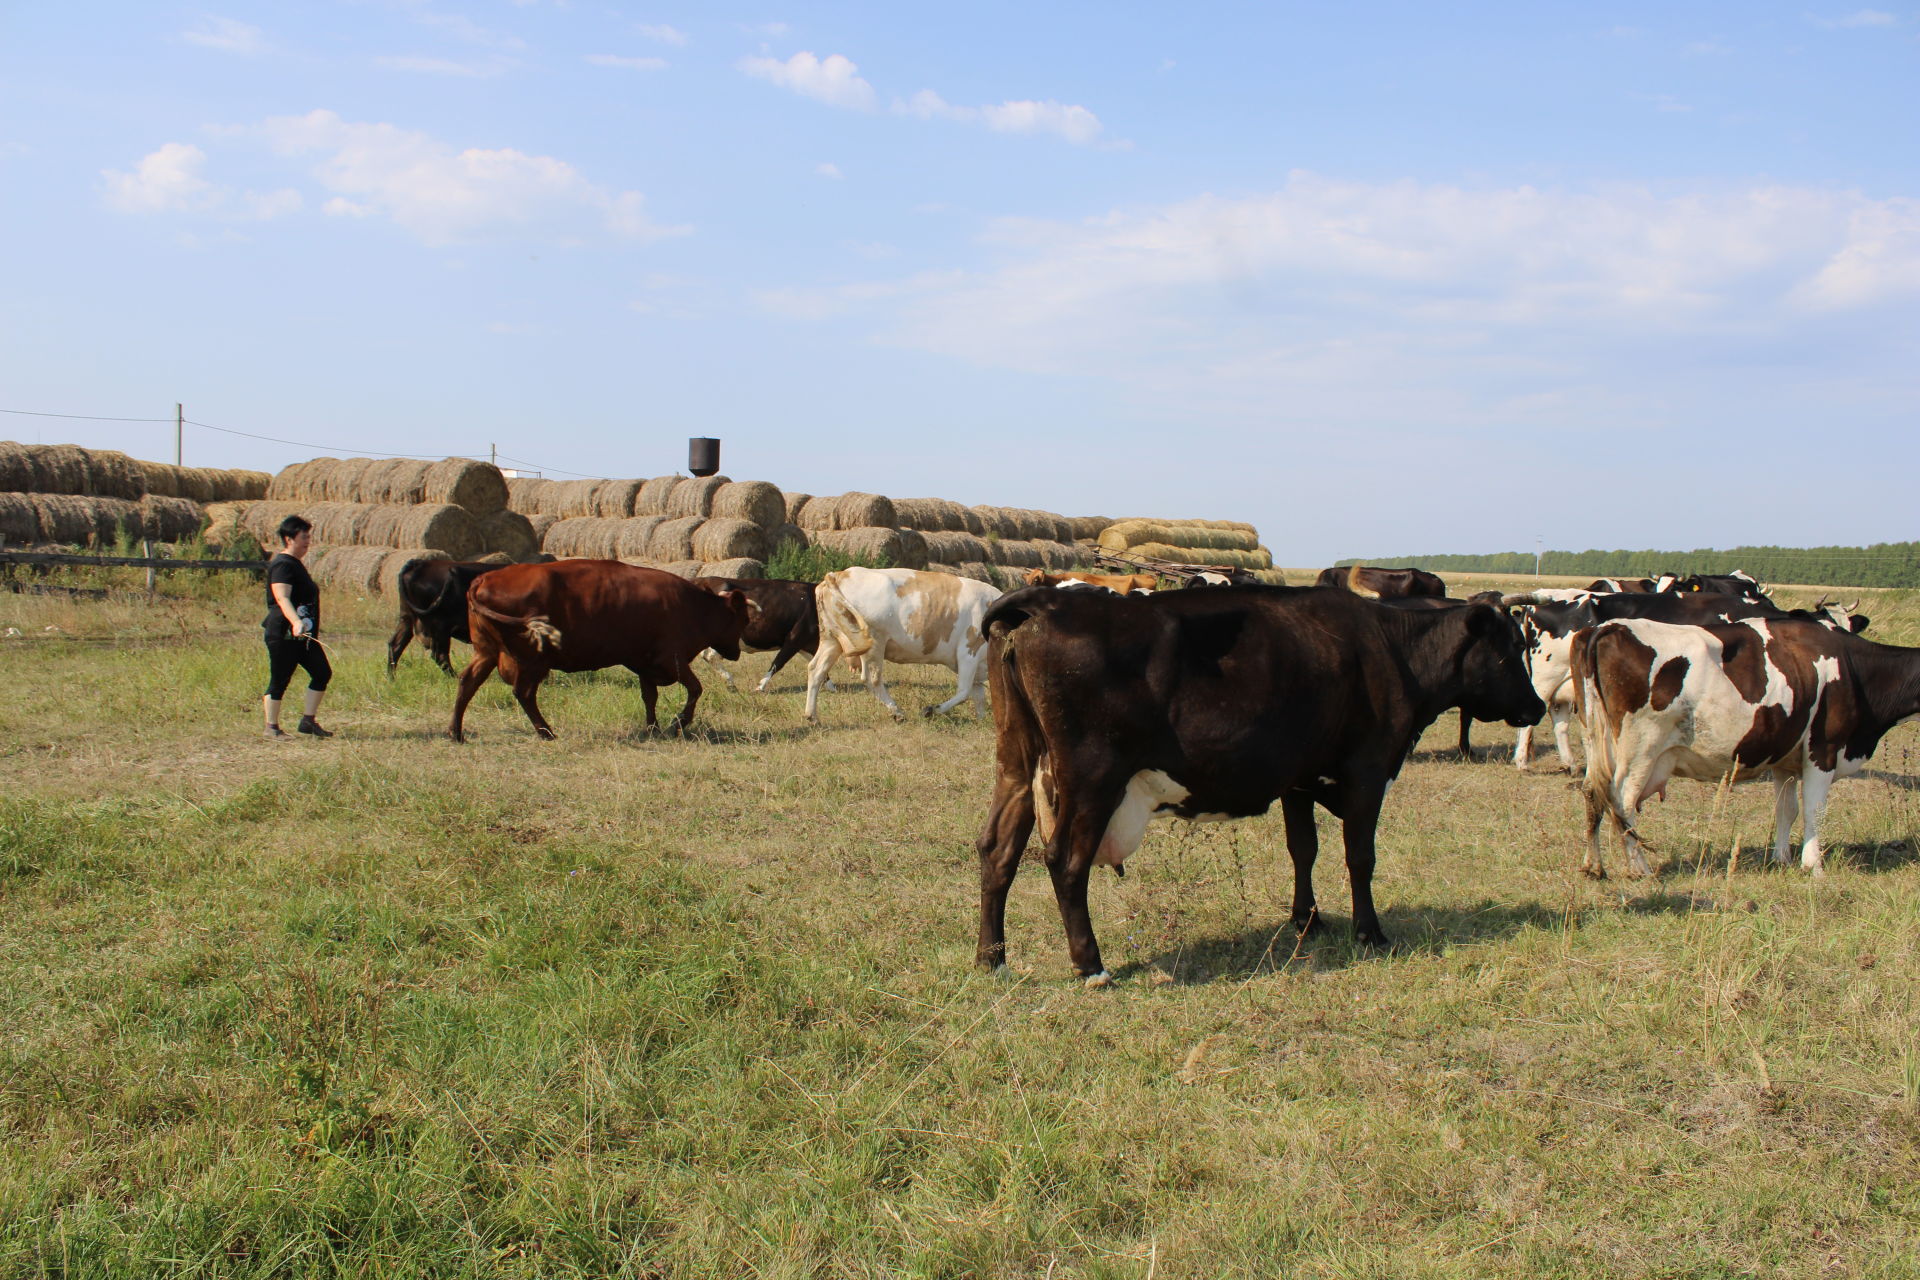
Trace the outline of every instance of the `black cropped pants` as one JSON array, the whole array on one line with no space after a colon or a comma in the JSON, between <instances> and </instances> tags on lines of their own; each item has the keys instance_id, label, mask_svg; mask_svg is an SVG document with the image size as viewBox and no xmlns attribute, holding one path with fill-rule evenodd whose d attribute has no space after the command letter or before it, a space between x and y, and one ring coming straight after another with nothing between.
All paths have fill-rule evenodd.
<instances>
[{"instance_id":1,"label":"black cropped pants","mask_svg":"<svg viewBox=\"0 0 1920 1280\"><path fill-rule=\"evenodd\" d=\"M289 636L281 639L269 638L265 641L269 656L270 675L265 697L275 700L282 700L296 668L304 668L309 676L309 688L317 693L328 688L332 672L326 653L318 642Z\"/></svg>"}]
</instances>

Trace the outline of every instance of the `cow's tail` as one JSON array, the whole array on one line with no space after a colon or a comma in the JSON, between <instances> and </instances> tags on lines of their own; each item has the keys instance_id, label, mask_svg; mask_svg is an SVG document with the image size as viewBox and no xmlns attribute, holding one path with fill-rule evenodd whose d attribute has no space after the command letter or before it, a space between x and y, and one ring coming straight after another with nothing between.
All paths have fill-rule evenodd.
<instances>
[{"instance_id":1,"label":"cow's tail","mask_svg":"<svg viewBox=\"0 0 1920 1280\"><path fill-rule=\"evenodd\" d=\"M823 638L830 634L843 654L852 659L861 659L873 649L874 639L866 622L842 597L833 576L829 575L816 589L815 605Z\"/></svg>"},{"instance_id":2,"label":"cow's tail","mask_svg":"<svg viewBox=\"0 0 1920 1280\"><path fill-rule=\"evenodd\" d=\"M550 646L556 650L561 646L561 632L547 617L538 615L527 617L504 614L490 608L469 592L468 600L469 608L488 620L498 625L524 629L536 651L543 651Z\"/></svg>"},{"instance_id":3,"label":"cow's tail","mask_svg":"<svg viewBox=\"0 0 1920 1280\"><path fill-rule=\"evenodd\" d=\"M1027 689L1018 653L1017 631L1033 617L1018 598L1003 595L982 618L982 629L991 642L988 676L992 710L995 722L997 763L1004 773L1030 782L1037 831L1043 843L1050 840L1054 826L1055 796L1050 755Z\"/></svg>"},{"instance_id":4,"label":"cow's tail","mask_svg":"<svg viewBox=\"0 0 1920 1280\"><path fill-rule=\"evenodd\" d=\"M1591 805L1599 804L1617 815L1618 805L1613 784L1618 746L1617 725L1623 722L1610 713L1605 689L1600 678L1600 667L1611 631L1605 625L1578 630L1572 637L1569 658L1575 712L1581 723L1587 754L1585 785Z\"/></svg>"}]
</instances>

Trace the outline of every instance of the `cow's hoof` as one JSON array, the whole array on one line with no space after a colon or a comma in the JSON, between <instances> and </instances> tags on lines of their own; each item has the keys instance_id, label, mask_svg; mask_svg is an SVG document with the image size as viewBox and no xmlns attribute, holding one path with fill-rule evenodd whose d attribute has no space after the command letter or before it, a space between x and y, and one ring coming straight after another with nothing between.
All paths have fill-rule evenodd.
<instances>
[{"instance_id":1,"label":"cow's hoof","mask_svg":"<svg viewBox=\"0 0 1920 1280\"><path fill-rule=\"evenodd\" d=\"M1316 911L1302 917L1291 917L1289 923L1298 935L1304 937L1323 933L1327 927L1323 920Z\"/></svg>"},{"instance_id":2,"label":"cow's hoof","mask_svg":"<svg viewBox=\"0 0 1920 1280\"><path fill-rule=\"evenodd\" d=\"M1588 879L1596 881L1604 881L1608 879L1608 874L1604 868L1596 868L1582 865L1579 872Z\"/></svg>"},{"instance_id":3,"label":"cow's hoof","mask_svg":"<svg viewBox=\"0 0 1920 1280\"><path fill-rule=\"evenodd\" d=\"M1087 977L1084 981L1084 985L1089 988L1102 988L1114 985L1115 981L1111 974L1104 970Z\"/></svg>"},{"instance_id":4,"label":"cow's hoof","mask_svg":"<svg viewBox=\"0 0 1920 1280\"><path fill-rule=\"evenodd\" d=\"M923 708L922 713L923 718L931 718L936 714L937 708L932 706Z\"/></svg>"},{"instance_id":5,"label":"cow's hoof","mask_svg":"<svg viewBox=\"0 0 1920 1280\"><path fill-rule=\"evenodd\" d=\"M537 737L544 741L552 741L556 739L554 732L549 729L536 729Z\"/></svg>"},{"instance_id":6,"label":"cow's hoof","mask_svg":"<svg viewBox=\"0 0 1920 1280\"><path fill-rule=\"evenodd\" d=\"M1370 950L1383 951L1391 951L1395 949L1394 942L1383 933L1374 932L1370 933L1356 933L1355 940L1357 945Z\"/></svg>"}]
</instances>

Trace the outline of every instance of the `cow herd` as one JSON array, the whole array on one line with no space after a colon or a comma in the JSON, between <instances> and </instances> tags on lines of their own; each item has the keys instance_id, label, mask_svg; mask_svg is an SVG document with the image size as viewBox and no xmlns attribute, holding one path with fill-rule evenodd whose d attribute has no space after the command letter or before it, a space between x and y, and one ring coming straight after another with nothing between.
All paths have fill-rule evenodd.
<instances>
[{"instance_id":1,"label":"cow herd","mask_svg":"<svg viewBox=\"0 0 1920 1280\"><path fill-rule=\"evenodd\" d=\"M911 570L845 569L813 583L680 577L611 560L498 567L418 561L403 573L389 672L416 632L445 669L450 638L468 639L475 651L460 679L449 736L462 741L464 710L496 669L542 737L553 737L536 697L546 674L626 665L639 678L650 729L660 684L683 684L687 701L671 729L690 725L701 691L693 660L734 661L744 648L776 653L760 689L796 654L808 653L805 717L816 722L820 687L843 659L896 719L902 714L883 681L887 662L942 665L956 672L957 688L930 716L969 702L978 717L991 687L996 763L993 793L978 844L981 886L977 963L992 969L1006 964L1005 897L1030 838L1039 833L1075 970L1092 985L1109 982L1087 909L1088 880L1095 865L1120 873L1155 817L1216 821L1262 814L1278 801L1296 877L1290 921L1302 933L1322 926L1313 886L1316 804L1341 819L1356 941L1388 946L1371 895L1377 821L1390 787L1424 730L1448 709L1460 710L1462 751L1473 719L1517 727L1516 764L1530 766L1532 725L1550 712L1562 765L1573 770L1569 723L1583 725L1588 848L1582 870L1604 877L1599 827L1611 818L1632 875L1650 874L1638 828L1639 807L1675 777L1727 784L1766 776L1776 787L1775 861L1789 861L1793 820L1804 810L1803 867L1822 873L1819 821L1832 781L1861 770L1889 728L1920 713L1920 652L1862 639L1867 620L1833 604L1784 611L1746 574L1595 581L1588 589L1448 598L1442 580L1419 569L1334 568L1312 589L1248 584L1159 592L1145 575L1031 575L1031 584L1008 593L966 578Z\"/></svg>"}]
</instances>

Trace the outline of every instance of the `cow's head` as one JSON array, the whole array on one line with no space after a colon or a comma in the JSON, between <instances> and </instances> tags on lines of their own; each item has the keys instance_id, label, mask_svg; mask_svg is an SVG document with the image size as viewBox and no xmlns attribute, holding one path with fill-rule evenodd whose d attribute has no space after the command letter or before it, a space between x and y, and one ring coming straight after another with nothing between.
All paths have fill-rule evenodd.
<instances>
[{"instance_id":1,"label":"cow's head","mask_svg":"<svg viewBox=\"0 0 1920 1280\"><path fill-rule=\"evenodd\" d=\"M1535 690L1526 655L1526 647L1519 624L1493 605L1477 604L1464 609L1467 637L1461 663L1461 706L1472 718L1484 721L1504 721L1518 728L1533 725L1545 714L1545 705Z\"/></svg>"},{"instance_id":2,"label":"cow's head","mask_svg":"<svg viewBox=\"0 0 1920 1280\"><path fill-rule=\"evenodd\" d=\"M745 592L730 586L722 586L716 592L717 598L725 608L727 620L720 629L720 635L708 645L724 659L734 661L739 659L741 635L759 611L759 605Z\"/></svg>"}]
</instances>

